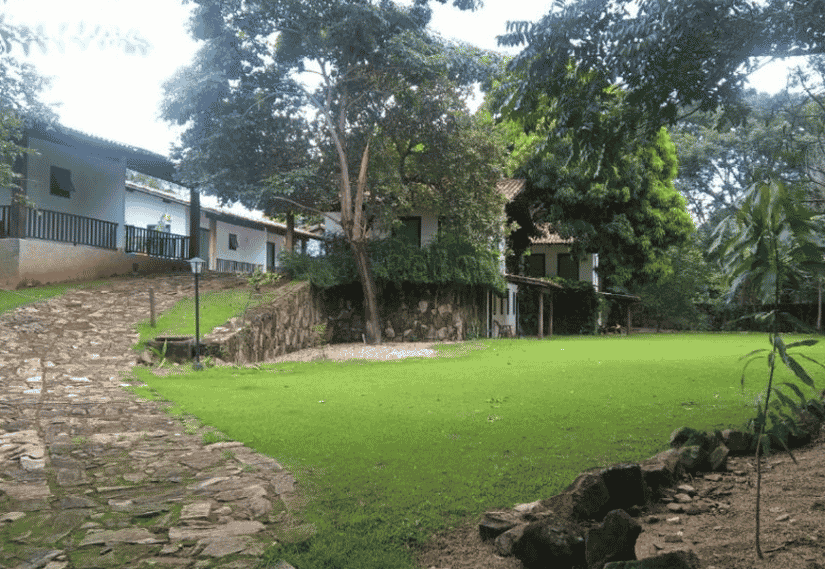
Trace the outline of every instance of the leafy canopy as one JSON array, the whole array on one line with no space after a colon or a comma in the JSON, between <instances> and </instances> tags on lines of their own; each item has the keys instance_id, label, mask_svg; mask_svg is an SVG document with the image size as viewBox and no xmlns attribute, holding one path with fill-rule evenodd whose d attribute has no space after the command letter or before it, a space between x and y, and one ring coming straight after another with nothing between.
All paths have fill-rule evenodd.
<instances>
[{"instance_id":1,"label":"leafy canopy","mask_svg":"<svg viewBox=\"0 0 825 569\"><path fill-rule=\"evenodd\" d=\"M599 271L609 287L624 287L633 282L644 282L660 278L671 272L665 249L684 241L694 228L683 199L674 188L673 179L677 172L677 159L674 147L665 129L660 129L650 141L640 136L629 137L621 129L622 113L626 95L621 89L606 83L596 74L583 71L568 63L564 77L567 90L555 97L541 91L533 94L533 107L516 108L510 95L523 77L513 72L501 85L493 104L500 106L506 132L511 134L512 151L509 166L513 174L527 179L527 189L520 197L534 210L533 219L538 223L550 223L562 237L576 237L571 249L576 256L591 251L599 254ZM605 143L597 154L582 146L581 128L568 127L563 109L575 108L581 113L590 113L585 135L599 138Z\"/></svg>"}]
</instances>

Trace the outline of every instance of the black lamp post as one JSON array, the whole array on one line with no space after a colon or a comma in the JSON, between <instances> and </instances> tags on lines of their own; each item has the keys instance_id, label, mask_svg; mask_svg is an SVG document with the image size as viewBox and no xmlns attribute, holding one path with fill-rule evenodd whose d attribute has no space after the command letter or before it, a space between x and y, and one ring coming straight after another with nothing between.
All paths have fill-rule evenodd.
<instances>
[{"instance_id":1,"label":"black lamp post","mask_svg":"<svg viewBox=\"0 0 825 569\"><path fill-rule=\"evenodd\" d=\"M195 360L193 364L193 370L201 370L202 366L199 360L199 354L200 350L199 343L199 300L198 277L202 272L205 262L204 260L198 257L192 257L189 261L193 275L194 274L195 279L195 325L196 331L195 354Z\"/></svg>"}]
</instances>

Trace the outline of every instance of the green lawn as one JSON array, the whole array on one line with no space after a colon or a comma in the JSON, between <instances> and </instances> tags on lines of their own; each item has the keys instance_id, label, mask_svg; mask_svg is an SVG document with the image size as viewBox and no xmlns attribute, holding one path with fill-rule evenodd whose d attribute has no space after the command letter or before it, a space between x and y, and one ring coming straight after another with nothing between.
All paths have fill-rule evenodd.
<instances>
[{"instance_id":1,"label":"green lawn","mask_svg":"<svg viewBox=\"0 0 825 569\"><path fill-rule=\"evenodd\" d=\"M229 319L243 314L245 310L270 301L290 290L293 285L288 283L276 289L265 289L259 294L254 294L252 290L247 288L223 290L200 294L199 301L200 332L201 336L209 333L216 327L225 324ZM132 347L141 350L147 341L159 336L180 335L195 336L194 298L187 298L176 303L173 307L156 318L156 327L152 327L148 319L138 324L137 329L141 339Z\"/></svg>"},{"instance_id":2,"label":"green lawn","mask_svg":"<svg viewBox=\"0 0 825 569\"><path fill-rule=\"evenodd\" d=\"M156 377L149 370L135 369L135 374L159 395L231 437L279 460L293 471L312 500L307 509L308 519L318 524L319 532L308 544L269 551L265 559L275 562L282 557L297 567L373 569L415 568L412 549L434 532L470 519L486 510L549 497L562 490L580 471L621 461L641 460L666 448L670 431L682 425L703 429L743 426L754 414L754 398L767 379L766 365L751 365L743 393L739 387L742 364L738 358L751 350L768 346L766 335L733 333L556 338L552 340L493 340L473 345L441 346L443 353L460 352L460 357L373 363L355 361L276 364L260 368L212 368L199 373ZM825 346L817 345L804 353L825 360ZM778 372L778 381L791 380L784 368ZM808 367L821 386L821 371Z\"/></svg>"},{"instance_id":3,"label":"green lawn","mask_svg":"<svg viewBox=\"0 0 825 569\"><path fill-rule=\"evenodd\" d=\"M0 313L6 312L14 309L20 306L33 303L64 294L67 290L75 288L86 288L94 286L100 286L107 281L93 281L82 283L64 283L35 287L12 291L8 290L0 290Z\"/></svg>"}]
</instances>

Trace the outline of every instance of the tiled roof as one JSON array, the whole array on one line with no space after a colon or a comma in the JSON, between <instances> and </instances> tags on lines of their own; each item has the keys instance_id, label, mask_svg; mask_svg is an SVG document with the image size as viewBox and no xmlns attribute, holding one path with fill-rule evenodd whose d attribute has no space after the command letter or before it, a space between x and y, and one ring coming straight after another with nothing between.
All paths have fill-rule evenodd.
<instances>
[{"instance_id":1,"label":"tiled roof","mask_svg":"<svg viewBox=\"0 0 825 569\"><path fill-rule=\"evenodd\" d=\"M531 237L530 242L537 245L544 244L552 245L553 244L570 244L574 242L574 238L562 239L559 234L554 231L549 223L535 225L540 234L538 237Z\"/></svg>"},{"instance_id":2,"label":"tiled roof","mask_svg":"<svg viewBox=\"0 0 825 569\"><path fill-rule=\"evenodd\" d=\"M526 186L526 180L522 179L515 179L510 178L501 180L497 184L497 189L504 194L508 201L512 201Z\"/></svg>"}]
</instances>

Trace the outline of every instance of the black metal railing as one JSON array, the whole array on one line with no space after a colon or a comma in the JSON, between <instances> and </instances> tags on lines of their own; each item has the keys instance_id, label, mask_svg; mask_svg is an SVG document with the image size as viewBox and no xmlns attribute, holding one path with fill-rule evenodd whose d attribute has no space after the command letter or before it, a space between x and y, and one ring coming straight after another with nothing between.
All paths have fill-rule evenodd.
<instances>
[{"instance_id":1,"label":"black metal railing","mask_svg":"<svg viewBox=\"0 0 825 569\"><path fill-rule=\"evenodd\" d=\"M117 223L66 213L40 209L24 208L26 212L26 220L25 237L71 243L75 245L86 245L110 249L117 249Z\"/></svg>"},{"instance_id":2,"label":"black metal railing","mask_svg":"<svg viewBox=\"0 0 825 569\"><path fill-rule=\"evenodd\" d=\"M216 272L227 273L251 273L259 268L262 272L264 268L263 265L224 259L217 259L216 268Z\"/></svg>"},{"instance_id":3,"label":"black metal railing","mask_svg":"<svg viewBox=\"0 0 825 569\"><path fill-rule=\"evenodd\" d=\"M125 225L126 232L125 253L143 253L151 256L172 259L189 259L189 236L158 231L127 225Z\"/></svg>"},{"instance_id":4,"label":"black metal railing","mask_svg":"<svg viewBox=\"0 0 825 569\"><path fill-rule=\"evenodd\" d=\"M10 212L11 206L0 206L0 238L8 237L10 232Z\"/></svg>"}]
</instances>

